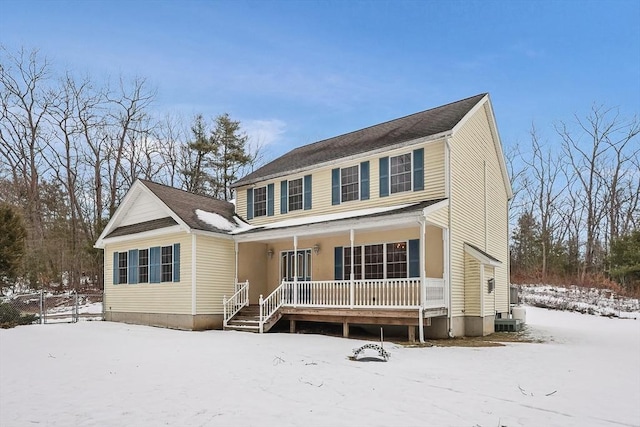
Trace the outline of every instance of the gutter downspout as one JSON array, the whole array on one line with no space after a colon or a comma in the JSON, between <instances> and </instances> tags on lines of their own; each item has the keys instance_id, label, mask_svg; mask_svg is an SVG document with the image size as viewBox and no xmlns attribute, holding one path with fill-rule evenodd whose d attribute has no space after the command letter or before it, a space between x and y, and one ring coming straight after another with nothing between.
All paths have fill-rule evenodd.
<instances>
[{"instance_id":1,"label":"gutter downspout","mask_svg":"<svg viewBox=\"0 0 640 427\"><path fill-rule=\"evenodd\" d=\"M420 248L419 252L421 272L421 298L419 312L419 342L424 344L424 310L426 302L426 252L425 248L426 236L426 223L424 217L420 222L421 232L419 242L420 240Z\"/></svg>"},{"instance_id":2,"label":"gutter downspout","mask_svg":"<svg viewBox=\"0 0 640 427\"><path fill-rule=\"evenodd\" d=\"M448 291L447 299L448 311L448 326L449 324L448 335L451 338L455 337L452 330L452 308L451 263L451 235L452 213L453 202L451 198L451 154L450 156L451 149L450 136L445 141L445 187L446 195L449 201L448 218L447 243L447 251L446 280Z\"/></svg>"}]
</instances>

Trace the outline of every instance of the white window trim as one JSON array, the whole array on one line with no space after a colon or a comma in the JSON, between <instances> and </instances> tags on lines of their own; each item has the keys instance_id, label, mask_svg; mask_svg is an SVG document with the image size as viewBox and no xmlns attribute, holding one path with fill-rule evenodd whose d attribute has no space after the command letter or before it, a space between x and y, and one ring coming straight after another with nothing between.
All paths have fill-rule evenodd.
<instances>
[{"instance_id":1,"label":"white window trim","mask_svg":"<svg viewBox=\"0 0 640 427\"><path fill-rule=\"evenodd\" d=\"M396 194L400 194L409 192L413 190L413 174L415 162L414 159L414 152L412 151L408 153L401 153L393 156L389 156L389 176L388 183L389 187L388 190L388 194L391 196ZM407 155L409 153L411 162L411 167L409 173L409 177L410 189L401 191L392 192L391 176L392 178L391 169L391 159L393 158Z\"/></svg>"},{"instance_id":2,"label":"white window trim","mask_svg":"<svg viewBox=\"0 0 640 427\"><path fill-rule=\"evenodd\" d=\"M304 177L298 177L300 178L292 179L287 181L287 213L294 211L304 210L304 202L305 186L305 182ZM291 195L290 192L291 186L291 182L296 181L297 181L300 180L301 182L301 208L292 210L290 207L290 199Z\"/></svg>"},{"instance_id":3,"label":"white window trim","mask_svg":"<svg viewBox=\"0 0 640 427\"><path fill-rule=\"evenodd\" d=\"M267 216L268 206L268 190L266 184L265 186L257 187L253 189L253 217L255 218L260 217ZM265 195L265 207L264 214L260 215L257 215L256 212L257 203L256 202L256 190L260 190L258 189L264 189Z\"/></svg>"},{"instance_id":4,"label":"white window trim","mask_svg":"<svg viewBox=\"0 0 640 427\"><path fill-rule=\"evenodd\" d=\"M340 204L353 202L360 201L362 196L361 191L361 166L359 162L358 164L346 167L341 167L340 170ZM358 197L352 200L350 200L346 201L342 200L342 171L345 169L349 169L353 167L357 167L358 174L357 178L358 196Z\"/></svg>"},{"instance_id":5,"label":"white window trim","mask_svg":"<svg viewBox=\"0 0 640 427\"><path fill-rule=\"evenodd\" d=\"M405 243L406 247L407 260L406 261L407 266L406 271L406 278L409 278L409 240L396 240L398 241L380 242L373 242L356 245L353 248L360 247L361 251L360 259L361 257L362 278L361 280L388 280L387 257L387 245L395 243ZM376 245L383 245L383 257L384 261L383 266L383 279L365 279L365 246L373 246ZM349 277L351 272L346 269L345 257L346 251L351 251L351 246L343 246L343 255L342 259L343 267L343 277ZM350 279L342 279L346 281Z\"/></svg>"},{"instance_id":6,"label":"white window trim","mask_svg":"<svg viewBox=\"0 0 640 427\"><path fill-rule=\"evenodd\" d=\"M150 280L150 247L139 249L138 250L138 267L137 276L138 284L146 284L150 283L149 278ZM145 282L141 282L140 279L140 251L142 251L143 250L147 250L147 281Z\"/></svg>"}]
</instances>

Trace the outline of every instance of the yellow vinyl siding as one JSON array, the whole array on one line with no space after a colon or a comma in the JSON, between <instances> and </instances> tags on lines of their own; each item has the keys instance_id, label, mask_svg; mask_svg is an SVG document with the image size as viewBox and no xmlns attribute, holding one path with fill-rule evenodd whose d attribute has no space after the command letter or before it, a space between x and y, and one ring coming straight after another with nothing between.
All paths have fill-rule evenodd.
<instances>
[{"instance_id":1,"label":"yellow vinyl siding","mask_svg":"<svg viewBox=\"0 0 640 427\"><path fill-rule=\"evenodd\" d=\"M454 135L451 142L451 197L449 209L451 210L451 244L452 248L451 269L452 316L461 316L465 307L465 282L465 268L464 243L467 242L476 246L502 262L502 266L495 268L497 311L507 312L507 264L508 260L507 225L507 196L498 161L502 153L496 151L485 105L476 111ZM485 162L486 163L487 201L485 214ZM485 226L486 228L486 246L485 243Z\"/></svg>"},{"instance_id":2,"label":"yellow vinyl siding","mask_svg":"<svg viewBox=\"0 0 640 427\"><path fill-rule=\"evenodd\" d=\"M254 186L244 186L236 189L236 212L245 219L247 215L247 189L265 186L269 184L274 184L274 216L262 216L250 220L250 224L259 225L299 217L364 209L375 207L390 206L441 198L445 197L444 141L437 141L430 143L406 147L371 156L364 155L359 159L339 163L314 170L284 176L274 179L258 183ZM425 188L421 191L409 191L392 194L386 197L379 197L379 158L387 156L391 157L411 152L419 148L424 148L424 178ZM332 169L348 167L358 165L364 161L369 161L370 172L369 189L370 196L369 200L358 200L332 205L332 190L331 173ZM312 209L291 211L286 214L280 214L281 189L280 185L281 181L301 178L308 174L312 175Z\"/></svg>"},{"instance_id":3,"label":"yellow vinyl siding","mask_svg":"<svg viewBox=\"0 0 640 427\"><path fill-rule=\"evenodd\" d=\"M196 243L196 314L223 314L223 296L231 297L234 293L235 267L235 252L233 239L221 238L203 235L194 235Z\"/></svg>"},{"instance_id":4,"label":"yellow vinyl siding","mask_svg":"<svg viewBox=\"0 0 640 427\"><path fill-rule=\"evenodd\" d=\"M488 290L488 282L491 278L495 278L494 275L494 267L488 265L484 265L484 283L482 284L483 288L484 300L484 316L491 316L495 314L495 306L494 301L497 301L497 296L498 296L496 291L489 293Z\"/></svg>"},{"instance_id":5,"label":"yellow vinyl siding","mask_svg":"<svg viewBox=\"0 0 640 427\"><path fill-rule=\"evenodd\" d=\"M314 238L299 238L298 243L298 250L311 249L318 243L320 249L318 254L312 253L311 279L319 281L326 280L334 280L334 248L338 246L350 247L350 236L348 232L340 235ZM255 263L256 267L261 266L262 260L266 260L266 289L262 291L265 297L279 285L281 278L280 252L293 250L293 238L290 240L283 240L271 243L267 246L275 251L273 257L268 259L265 246L264 252L258 251ZM436 278L443 278L443 249L442 232L438 227L427 226L425 244L425 265L427 277ZM355 232L354 246L404 241L420 238L420 228L417 224L416 227L381 231L369 231ZM246 266L240 265L241 278L248 277L249 273ZM249 244L241 244L241 259L243 259L242 250Z\"/></svg>"},{"instance_id":6,"label":"yellow vinyl siding","mask_svg":"<svg viewBox=\"0 0 640 427\"><path fill-rule=\"evenodd\" d=\"M480 292L480 280L481 282L480 271L481 265L476 259L466 253L464 256L464 313L467 316L480 316L481 309Z\"/></svg>"},{"instance_id":7,"label":"yellow vinyl siding","mask_svg":"<svg viewBox=\"0 0 640 427\"><path fill-rule=\"evenodd\" d=\"M446 206L441 208L434 212L429 213L426 218L427 222L428 222L442 228L448 228L448 214L449 208Z\"/></svg>"},{"instance_id":8,"label":"yellow vinyl siding","mask_svg":"<svg viewBox=\"0 0 640 427\"><path fill-rule=\"evenodd\" d=\"M105 256L104 270L105 274L105 307L106 311L121 312L191 314L191 237L186 233L174 233L145 239L131 240L126 242L107 244L104 250ZM145 249L157 246L166 246L180 243L180 282L147 283L133 284L113 284L113 251L122 252L134 249Z\"/></svg>"}]
</instances>

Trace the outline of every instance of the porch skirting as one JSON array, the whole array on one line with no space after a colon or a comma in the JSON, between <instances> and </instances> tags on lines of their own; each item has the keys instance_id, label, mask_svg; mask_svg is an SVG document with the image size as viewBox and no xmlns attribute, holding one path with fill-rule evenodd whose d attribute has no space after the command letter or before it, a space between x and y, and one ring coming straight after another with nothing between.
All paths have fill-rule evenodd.
<instances>
[{"instance_id":1,"label":"porch skirting","mask_svg":"<svg viewBox=\"0 0 640 427\"><path fill-rule=\"evenodd\" d=\"M105 320L109 321L168 328L184 330L199 330L222 329L223 319L223 314L203 314L197 315L175 314L153 313L129 312L122 312L106 311L105 316Z\"/></svg>"}]
</instances>

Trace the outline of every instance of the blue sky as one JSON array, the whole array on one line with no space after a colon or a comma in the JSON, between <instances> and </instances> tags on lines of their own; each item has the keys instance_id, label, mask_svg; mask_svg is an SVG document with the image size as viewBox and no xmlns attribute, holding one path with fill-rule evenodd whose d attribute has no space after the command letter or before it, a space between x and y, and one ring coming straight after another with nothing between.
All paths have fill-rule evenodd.
<instances>
[{"instance_id":1,"label":"blue sky","mask_svg":"<svg viewBox=\"0 0 640 427\"><path fill-rule=\"evenodd\" d=\"M640 1L423 1L401 2L377 1L258 1L254 2L210 1L0 1L0 42L9 49L38 48L59 70L68 69L98 77L145 76L159 93L153 108L161 113L171 112L190 117L198 112L210 117L226 112L244 123L248 131L269 144L269 155L276 156L294 147L423 110L483 92L490 92L504 146L528 143L532 121L550 142L554 140L552 122L586 115L594 103L619 107L625 117L640 113Z\"/></svg>"}]
</instances>

